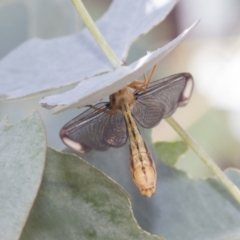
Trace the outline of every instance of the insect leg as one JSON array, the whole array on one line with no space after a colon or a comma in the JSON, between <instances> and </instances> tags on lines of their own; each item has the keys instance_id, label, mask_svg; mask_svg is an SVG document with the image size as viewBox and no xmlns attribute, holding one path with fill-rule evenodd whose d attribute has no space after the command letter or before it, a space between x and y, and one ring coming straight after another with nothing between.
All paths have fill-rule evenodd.
<instances>
[{"instance_id":1,"label":"insect leg","mask_svg":"<svg viewBox=\"0 0 240 240\"><path fill-rule=\"evenodd\" d=\"M154 74L156 70L157 66L157 64L155 64L152 69L149 77L147 80L145 87L145 90L144 91L148 88Z\"/></svg>"},{"instance_id":2,"label":"insect leg","mask_svg":"<svg viewBox=\"0 0 240 240\"><path fill-rule=\"evenodd\" d=\"M130 84L128 86L139 91L146 91L146 90L148 87L156 70L157 64L155 64L152 69L150 74L148 78L144 72L143 76L144 80L142 81L134 81Z\"/></svg>"},{"instance_id":3,"label":"insect leg","mask_svg":"<svg viewBox=\"0 0 240 240\"><path fill-rule=\"evenodd\" d=\"M107 113L105 114L113 115L114 114L116 110L115 109L107 110L102 109L97 107L93 105L86 105L86 107L88 107L100 112Z\"/></svg>"}]
</instances>

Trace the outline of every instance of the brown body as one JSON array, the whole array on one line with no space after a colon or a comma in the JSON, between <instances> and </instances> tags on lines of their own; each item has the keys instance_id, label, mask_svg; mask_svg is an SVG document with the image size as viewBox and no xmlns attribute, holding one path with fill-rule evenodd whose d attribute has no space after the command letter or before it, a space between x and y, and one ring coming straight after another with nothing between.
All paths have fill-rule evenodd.
<instances>
[{"instance_id":1,"label":"brown body","mask_svg":"<svg viewBox=\"0 0 240 240\"><path fill-rule=\"evenodd\" d=\"M154 162L151 156L151 154L146 145L140 134L139 130L133 118L131 113L131 109L135 102L135 98L133 92L129 87L126 87L110 96L110 100L111 108L115 110L121 110L125 118L129 135L130 149L130 168L133 180L136 185L140 190L141 194L150 197L155 192L157 176Z\"/></svg>"}]
</instances>

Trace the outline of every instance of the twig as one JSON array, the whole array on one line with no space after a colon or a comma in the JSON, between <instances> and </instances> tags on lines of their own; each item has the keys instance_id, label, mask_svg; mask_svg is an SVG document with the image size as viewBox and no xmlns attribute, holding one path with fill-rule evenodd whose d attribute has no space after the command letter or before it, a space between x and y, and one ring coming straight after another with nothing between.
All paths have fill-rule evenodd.
<instances>
[{"instance_id":1,"label":"twig","mask_svg":"<svg viewBox=\"0 0 240 240\"><path fill-rule=\"evenodd\" d=\"M240 191L234 184L215 163L205 152L181 127L173 118L169 117L170 118L165 119L168 123L182 138L187 144L196 154L212 171L226 187L239 203L240 203Z\"/></svg>"},{"instance_id":2,"label":"twig","mask_svg":"<svg viewBox=\"0 0 240 240\"><path fill-rule=\"evenodd\" d=\"M94 22L83 4L81 0L72 0L76 8L80 14L84 22L94 38L104 53L106 57L107 57L111 64L115 69L121 66L122 65L122 61L120 61L114 52L108 44L96 26Z\"/></svg>"}]
</instances>

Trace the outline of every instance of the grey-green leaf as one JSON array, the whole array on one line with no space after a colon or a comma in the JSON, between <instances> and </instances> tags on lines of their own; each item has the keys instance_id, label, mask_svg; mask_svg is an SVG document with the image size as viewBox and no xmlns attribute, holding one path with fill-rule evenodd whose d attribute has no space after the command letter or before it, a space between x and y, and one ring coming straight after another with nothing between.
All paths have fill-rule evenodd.
<instances>
[{"instance_id":1,"label":"grey-green leaf","mask_svg":"<svg viewBox=\"0 0 240 240\"><path fill-rule=\"evenodd\" d=\"M156 165L158 177L156 193L149 199L140 195L139 191L132 182L129 167L129 156L128 145L119 149L110 149L106 152L97 152L93 151L83 156L88 160L114 179L126 189L131 196L132 203L134 214L140 226L147 231L164 237L168 240L207 240L232 239L233 236L240 238L240 230L239 226L240 220L240 206L223 185L217 180L212 178L195 180L190 178L183 172L167 166L157 159L152 148L151 150ZM236 170L230 170L226 173L239 188L240 186L240 172ZM150 141L147 141L148 146L151 147ZM196 160L193 157L192 161Z\"/></svg>"},{"instance_id":2,"label":"grey-green leaf","mask_svg":"<svg viewBox=\"0 0 240 240\"><path fill-rule=\"evenodd\" d=\"M163 180L161 197L159 201L159 205L156 210L158 212L159 216L153 232L156 234L161 233L166 239L177 240L199 240L240 239L240 230L239 226L240 218L240 206L223 185L217 180L212 178L195 180L191 179L183 172L169 168L162 176L162 182ZM239 188L240 186L240 172L235 170L231 170L226 173Z\"/></svg>"},{"instance_id":3,"label":"grey-green leaf","mask_svg":"<svg viewBox=\"0 0 240 240\"><path fill-rule=\"evenodd\" d=\"M123 88L134 80L141 76L149 70L156 64L157 64L184 39L199 22L198 20L185 30L178 36L173 40L164 46L148 54L127 66L122 66L111 72L97 76L91 78L81 82L74 88L68 91L56 95L48 96L42 99L41 102L42 106L49 108L58 107L58 109L56 112L64 110L75 107L82 107L90 103L98 101L106 96L118 91Z\"/></svg>"},{"instance_id":4,"label":"grey-green leaf","mask_svg":"<svg viewBox=\"0 0 240 240\"><path fill-rule=\"evenodd\" d=\"M8 126L5 119L0 125L0 205L0 239L7 240L19 239L21 233L38 191L41 181L45 162L46 144L45 130L39 115L37 112L35 112L17 124L9 125Z\"/></svg>"},{"instance_id":5,"label":"grey-green leaf","mask_svg":"<svg viewBox=\"0 0 240 240\"><path fill-rule=\"evenodd\" d=\"M42 184L38 195L23 233L20 239L50 239L67 240L76 239L87 240L91 239L104 240L120 239L133 240L137 239L141 240L160 239L160 238L149 234L139 228L131 212L129 199L125 192L115 183L104 174L76 156L71 154L61 153L49 148L47 155L47 161Z\"/></svg>"},{"instance_id":6,"label":"grey-green leaf","mask_svg":"<svg viewBox=\"0 0 240 240\"><path fill-rule=\"evenodd\" d=\"M180 156L186 152L188 148L186 144L182 141L177 141L175 142L158 142L154 144L155 150L157 155L161 160L161 161L170 166L174 166L177 162Z\"/></svg>"},{"instance_id":7,"label":"grey-green leaf","mask_svg":"<svg viewBox=\"0 0 240 240\"><path fill-rule=\"evenodd\" d=\"M82 80L104 72L113 70L111 65L87 30L85 29L80 33L50 40L34 39L29 40L21 45L0 61L0 97L16 98L30 95L70 85L76 83ZM164 19L176 3L176 0L155 1L137 0L114 0L109 9L102 18L98 20L96 24L110 46L121 60L125 60L131 43L141 35L147 32Z\"/></svg>"}]
</instances>

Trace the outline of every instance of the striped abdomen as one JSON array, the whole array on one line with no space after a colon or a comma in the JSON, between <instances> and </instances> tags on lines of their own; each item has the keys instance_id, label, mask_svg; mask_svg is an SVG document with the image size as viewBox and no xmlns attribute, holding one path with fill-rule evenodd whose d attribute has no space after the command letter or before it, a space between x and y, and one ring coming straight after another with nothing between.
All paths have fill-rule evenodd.
<instances>
[{"instance_id":1,"label":"striped abdomen","mask_svg":"<svg viewBox=\"0 0 240 240\"><path fill-rule=\"evenodd\" d=\"M130 151L130 168L134 182L140 190L141 194L150 197L155 191L157 175L154 162L151 156L151 154L141 136L137 126L132 116L130 108L127 102L123 101L121 105L122 111L124 115L127 125L129 135Z\"/></svg>"}]
</instances>

